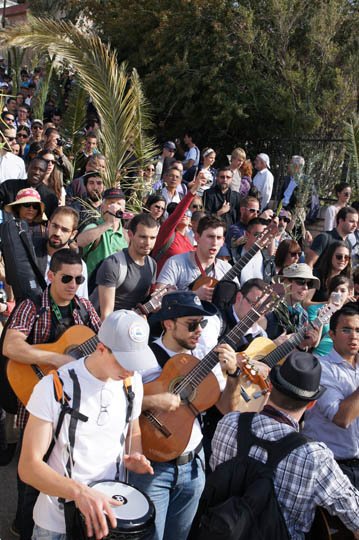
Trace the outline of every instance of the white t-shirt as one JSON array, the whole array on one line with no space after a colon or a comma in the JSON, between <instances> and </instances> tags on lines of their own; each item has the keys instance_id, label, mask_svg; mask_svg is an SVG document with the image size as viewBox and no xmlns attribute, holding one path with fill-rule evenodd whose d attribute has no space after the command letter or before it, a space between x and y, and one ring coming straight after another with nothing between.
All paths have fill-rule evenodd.
<instances>
[{"instance_id":1,"label":"white t-shirt","mask_svg":"<svg viewBox=\"0 0 359 540\"><path fill-rule=\"evenodd\" d=\"M339 210L339 208L336 208L333 204L326 209L325 215L324 230L325 231L330 231L336 227L336 217Z\"/></svg>"},{"instance_id":2,"label":"white t-shirt","mask_svg":"<svg viewBox=\"0 0 359 540\"><path fill-rule=\"evenodd\" d=\"M263 257L261 251L258 251L250 260L244 267L241 272L240 283L241 286L250 279L254 278L258 278L263 280L264 272ZM247 252L244 247L241 253L241 257Z\"/></svg>"},{"instance_id":3,"label":"white t-shirt","mask_svg":"<svg viewBox=\"0 0 359 540\"><path fill-rule=\"evenodd\" d=\"M274 178L272 173L266 168L264 170L258 171L253 180L253 184L260 192L262 196L261 211L267 206L271 198L273 187Z\"/></svg>"},{"instance_id":4,"label":"white t-shirt","mask_svg":"<svg viewBox=\"0 0 359 540\"><path fill-rule=\"evenodd\" d=\"M186 290L191 283L200 277L201 273L196 264L193 252L187 252L170 257L167 261L166 261L158 277L157 282L172 285L176 285L177 289L182 290ZM219 280L231 269L231 265L227 262L217 258L213 271L209 272L209 277L213 277Z\"/></svg>"},{"instance_id":5,"label":"white t-shirt","mask_svg":"<svg viewBox=\"0 0 359 540\"><path fill-rule=\"evenodd\" d=\"M123 381L112 380L105 382L94 377L87 369L85 365L85 357L65 365L59 370L60 376L64 384L64 390L69 396L73 396L73 384L68 371L73 368L77 375L81 388L81 399L80 412L89 418L87 422L78 421L76 431L74 450L74 464L72 472L72 477L81 483L88 484L92 481L104 479L115 479L116 473L116 462L121 463L124 452L124 443L128 427L126 423L127 400L124 389ZM60 411L60 404L54 399L53 376L49 375L40 380L34 389L27 406L27 410L35 416L47 422L51 422L55 431ZM34 508L34 520L37 525L45 529L59 533L65 533L65 524L63 511L59 505L57 497L53 497L40 493ZM67 444L70 415L65 415L64 422L57 441L48 461L48 465L61 475L65 475L68 457ZM143 396L143 388L140 375L136 373L132 378L132 385L135 396L132 417L134 420L140 415ZM107 421L102 426L98 426L98 419L101 409L101 404L107 408L108 415ZM106 395L106 403L102 396L105 389Z\"/></svg>"},{"instance_id":6,"label":"white t-shirt","mask_svg":"<svg viewBox=\"0 0 359 540\"><path fill-rule=\"evenodd\" d=\"M10 179L26 179L27 177L24 160L10 152L6 152L4 155L0 156L0 183Z\"/></svg>"}]
</instances>

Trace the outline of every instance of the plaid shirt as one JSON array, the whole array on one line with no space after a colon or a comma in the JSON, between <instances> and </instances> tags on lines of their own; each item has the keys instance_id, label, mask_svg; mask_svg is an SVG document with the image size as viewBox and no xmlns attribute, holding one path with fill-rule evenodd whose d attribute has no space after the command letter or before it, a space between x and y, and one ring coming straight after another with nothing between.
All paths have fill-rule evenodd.
<instances>
[{"instance_id":1,"label":"plaid shirt","mask_svg":"<svg viewBox=\"0 0 359 540\"><path fill-rule=\"evenodd\" d=\"M333 515L337 515L349 530L359 530L359 493L343 473L334 459L332 452L322 443L313 441L297 448L278 464L274 479L275 491L287 525L291 538L295 540L303 540L305 532L309 531L314 517L316 506L324 507ZM212 455L210 459L210 464L213 470L221 463L237 456L237 437L238 417L239 413L234 412L225 416L218 424L212 443ZM293 431L293 427L285 423L280 423L274 419L258 413L254 418L252 424L253 433L260 438L273 441L281 438ZM266 459L266 451L254 445L250 450L249 456L265 463ZM290 421L299 429L298 423L289 416Z\"/></svg>"},{"instance_id":2,"label":"plaid shirt","mask_svg":"<svg viewBox=\"0 0 359 540\"><path fill-rule=\"evenodd\" d=\"M38 310L33 302L29 299L22 301L14 310L8 329L13 329L21 332L28 338L32 331L32 344L41 344L49 342L50 333L52 321L51 320L51 309L49 293L49 287L43 293L42 303L39 311L44 308L44 310L41 315L37 317ZM75 296L74 300L75 304L81 303L86 309L89 315L89 327L97 334L101 324L98 314L90 302L86 299ZM19 400L18 404L17 421L17 425L20 429L24 429L28 416L28 412ZM73 312L73 316L75 325L83 325L79 308L75 305Z\"/></svg>"}]
</instances>

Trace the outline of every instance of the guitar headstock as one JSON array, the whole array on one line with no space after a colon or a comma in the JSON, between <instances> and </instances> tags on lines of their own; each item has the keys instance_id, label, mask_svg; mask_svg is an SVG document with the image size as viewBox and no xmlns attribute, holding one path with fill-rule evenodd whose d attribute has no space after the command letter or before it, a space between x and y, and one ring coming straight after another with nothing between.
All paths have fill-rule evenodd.
<instances>
[{"instance_id":1,"label":"guitar headstock","mask_svg":"<svg viewBox=\"0 0 359 540\"><path fill-rule=\"evenodd\" d=\"M325 304L318 312L316 317L321 324L324 324L328 322L331 317L336 311L340 309L341 305L338 304L333 302L328 303L330 304Z\"/></svg>"},{"instance_id":2,"label":"guitar headstock","mask_svg":"<svg viewBox=\"0 0 359 540\"><path fill-rule=\"evenodd\" d=\"M268 284L264 289L261 296L257 301L252 307L252 310L259 314L263 315L277 306L285 294L285 287L282 285L284 284L277 283L273 284Z\"/></svg>"},{"instance_id":3,"label":"guitar headstock","mask_svg":"<svg viewBox=\"0 0 359 540\"><path fill-rule=\"evenodd\" d=\"M278 227L277 223L273 222L266 227L266 228L261 234L261 235L256 238L255 244L261 248L259 249L262 249L268 245L272 239L276 236L278 231Z\"/></svg>"},{"instance_id":4,"label":"guitar headstock","mask_svg":"<svg viewBox=\"0 0 359 540\"><path fill-rule=\"evenodd\" d=\"M170 285L167 285L155 290L151 296L150 300L147 302L148 306L150 309L150 311L154 311L160 308L161 308L163 296L170 292L176 291L176 287Z\"/></svg>"}]
</instances>

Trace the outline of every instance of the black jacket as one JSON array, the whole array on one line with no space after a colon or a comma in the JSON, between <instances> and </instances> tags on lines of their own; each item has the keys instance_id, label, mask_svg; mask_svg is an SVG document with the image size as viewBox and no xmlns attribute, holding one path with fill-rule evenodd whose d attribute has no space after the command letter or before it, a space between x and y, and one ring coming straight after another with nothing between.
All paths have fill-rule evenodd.
<instances>
[{"instance_id":1,"label":"black jacket","mask_svg":"<svg viewBox=\"0 0 359 540\"><path fill-rule=\"evenodd\" d=\"M226 201L230 203L230 208L229 212L221 215L222 219L226 222L227 228L231 225L239 221L240 215L240 196L238 192L234 192L229 188L225 194L222 193L218 185L217 185L205 191L203 195L203 199L206 212L210 214L216 214L218 210L222 207L224 202Z\"/></svg>"}]
</instances>

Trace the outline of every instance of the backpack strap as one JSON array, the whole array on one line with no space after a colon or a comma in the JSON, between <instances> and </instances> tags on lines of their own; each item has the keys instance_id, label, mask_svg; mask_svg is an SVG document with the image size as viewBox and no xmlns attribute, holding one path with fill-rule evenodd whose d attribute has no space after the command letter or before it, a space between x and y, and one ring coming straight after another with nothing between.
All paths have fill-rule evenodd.
<instances>
[{"instance_id":1,"label":"backpack strap","mask_svg":"<svg viewBox=\"0 0 359 540\"><path fill-rule=\"evenodd\" d=\"M169 357L168 353L159 345L158 344L153 342L149 345L155 355L157 361L161 367L162 369L169 358Z\"/></svg>"},{"instance_id":2,"label":"backpack strap","mask_svg":"<svg viewBox=\"0 0 359 540\"><path fill-rule=\"evenodd\" d=\"M118 261L117 261L119 265L119 275L118 280L116 284L116 288L120 287L124 282L126 278L128 269L127 261L126 256L123 250L122 250L118 252Z\"/></svg>"},{"instance_id":3,"label":"backpack strap","mask_svg":"<svg viewBox=\"0 0 359 540\"><path fill-rule=\"evenodd\" d=\"M173 233L164 245L159 249L155 255L152 255L153 259L157 262L162 258L171 246L173 243L175 239L176 232L173 232Z\"/></svg>"},{"instance_id":4,"label":"backpack strap","mask_svg":"<svg viewBox=\"0 0 359 540\"><path fill-rule=\"evenodd\" d=\"M90 316L88 311L81 301L80 298L76 297L76 307L78 307L80 317L82 321L85 326L88 326L90 321Z\"/></svg>"},{"instance_id":5,"label":"backpack strap","mask_svg":"<svg viewBox=\"0 0 359 540\"><path fill-rule=\"evenodd\" d=\"M237 439L237 456L241 458L247 457L250 449L253 444L253 438L254 436L251 430L251 426L253 418L256 413L241 413L238 418Z\"/></svg>"}]
</instances>

